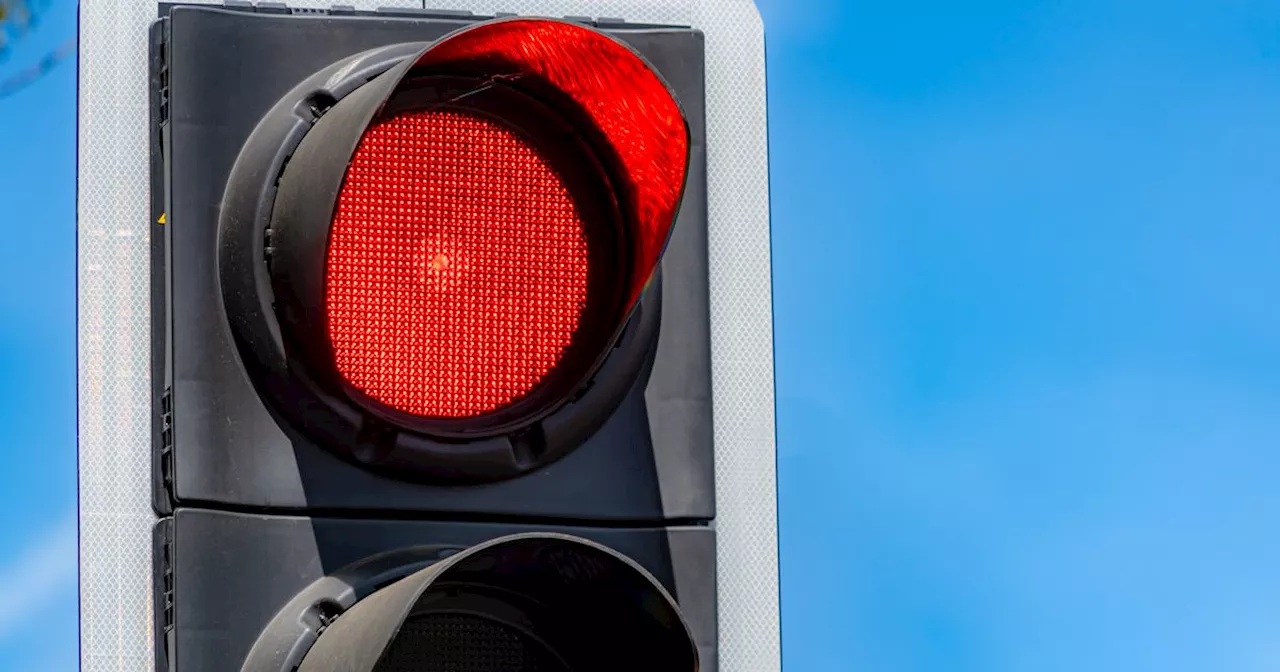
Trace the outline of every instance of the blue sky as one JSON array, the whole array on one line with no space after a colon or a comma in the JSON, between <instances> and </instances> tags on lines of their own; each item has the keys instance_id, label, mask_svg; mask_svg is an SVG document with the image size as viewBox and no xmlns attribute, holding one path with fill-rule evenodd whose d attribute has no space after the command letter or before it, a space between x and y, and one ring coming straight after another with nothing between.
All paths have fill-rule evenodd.
<instances>
[{"instance_id":1,"label":"blue sky","mask_svg":"<svg viewBox=\"0 0 1280 672\"><path fill-rule=\"evenodd\" d=\"M910 2L761 1L768 30L785 669L789 672L1268 671L1280 668L1280 397L1280 199L1280 5L1273 1ZM66 66L0 106L0 442L0 602L20 595L26 618L0 615L0 669L75 669L74 511L74 70ZM0 72L31 62L74 31L74 7L56 1L45 21Z\"/></svg>"},{"instance_id":2,"label":"blue sky","mask_svg":"<svg viewBox=\"0 0 1280 672\"><path fill-rule=\"evenodd\" d=\"M66 61L50 75L8 99L0 99L0 532L0 647L0 671L77 670L75 382L75 68ZM15 44L11 55L0 63L0 79L27 67L75 33L75 4L53 0L32 34Z\"/></svg>"},{"instance_id":3,"label":"blue sky","mask_svg":"<svg viewBox=\"0 0 1280 672\"><path fill-rule=\"evenodd\" d=\"M1273 482L1280 464L1280 262L1280 4L1257 2L828 3L819 8L764 2L769 41L784 653L787 670L963 671L1200 670L1247 672L1280 669L1280 495Z\"/></svg>"}]
</instances>

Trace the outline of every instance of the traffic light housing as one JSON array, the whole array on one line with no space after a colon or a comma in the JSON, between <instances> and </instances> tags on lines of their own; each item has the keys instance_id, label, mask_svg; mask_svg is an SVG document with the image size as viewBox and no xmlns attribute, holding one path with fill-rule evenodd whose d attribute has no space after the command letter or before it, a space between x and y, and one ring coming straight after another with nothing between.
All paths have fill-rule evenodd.
<instances>
[{"instance_id":1,"label":"traffic light housing","mask_svg":"<svg viewBox=\"0 0 1280 672\"><path fill-rule=\"evenodd\" d=\"M670 669L716 670L715 517L706 217L703 36L690 28L411 12L287 11L166 5L152 31L154 351L156 560L157 659L162 670L321 669L307 653L354 621L382 618L367 604L447 559L517 534L488 551L535 568L520 546L535 543L560 547L560 572L602 555L590 539L626 559L592 594L605 595L618 581L638 583L672 612L619 615L655 625L677 644L639 647L640 638L614 641L606 650L637 652L611 663L622 669L645 660L640 651L665 651ZM530 599L552 613L520 628L523 618L486 612L482 651L546 647L570 670L606 665L602 650L574 650L597 639L583 632L548 645L548 634L605 607L549 606L544 587L524 591L498 611ZM376 635L420 640L426 650L451 651L448 629L411 629L392 617ZM682 637L701 661L679 658ZM565 579L550 570L541 585Z\"/></svg>"},{"instance_id":2,"label":"traffic light housing","mask_svg":"<svg viewBox=\"0 0 1280 672\"><path fill-rule=\"evenodd\" d=\"M193 107L218 109L233 125L245 123L240 96L191 84L161 49L154 24L176 5L134 0L82 0L78 6L77 144L79 549L81 670L92 672L132 669L229 669L287 640L301 651L384 582L409 580L449 559L494 543L499 556L520 557L519 538L568 538L569 555L589 558L596 542L636 562L613 565L615 580L631 575L657 605L670 598L699 646L704 669L774 672L779 669L776 511L764 33L752 0L431 0L349 0L354 9L318 0L203 5L266 17L339 17L384 25L386 19L480 23L508 11L528 17L564 17L640 47L649 25L659 32L691 27L703 34L703 110L690 109L686 94L676 95L692 127L700 121L705 175L691 161L682 210L648 294L661 297L660 318L657 345L642 394L631 389L607 422L624 413L647 431L641 439L622 431L617 441L651 441L652 451L572 450L544 465L559 472L568 465L618 485L617 492L587 484L605 517L583 521L490 512L493 488L517 498L538 490L516 487L526 476L449 479L449 474L394 476L323 447L222 453L192 443L202 426L210 444L290 426L277 412L226 415L254 404L206 393L214 405L184 404L190 391L222 386L229 370L172 358L171 343L225 344L230 321L193 326L203 315L175 304L169 281L204 284L220 262L182 250L209 222L201 209L217 209L225 191L165 193L177 180L231 170L251 129L239 125L234 149L204 138L210 161L177 160L192 138L228 137L215 116L184 117ZM671 346L668 324L696 325L671 278L690 261L685 211L705 206L714 454L715 519L638 521L627 512L700 510L694 453L670 438L692 435L678 405L653 414L653 407L685 393L681 376L698 369ZM257 124L276 100L313 71L277 70L291 61L262 49L219 81L236 85L263 81L282 88L275 99L257 98ZM664 61L662 50L640 49L673 91L685 63ZM394 509L362 508L371 499L339 492L347 484L357 490L384 486ZM333 45L302 40L290 29L274 34L282 54ZM542 508L572 514L585 499L581 491L562 491ZM243 41L234 39L207 46L201 56L222 63ZM441 497L407 497L404 481L440 490ZM164 151L166 134L191 121L183 141ZM272 398L257 387L240 391L269 406ZM228 315L219 286L210 310ZM325 509L311 505L310 496L330 492ZM648 404L641 419L632 403L638 395ZM425 578L424 598L441 584ZM228 356L243 368L239 344ZM618 475L647 474L639 480L610 480ZM690 206L693 193L703 193L705 204ZM224 502L193 497L221 493ZM705 541L714 529L714 555Z\"/></svg>"}]
</instances>

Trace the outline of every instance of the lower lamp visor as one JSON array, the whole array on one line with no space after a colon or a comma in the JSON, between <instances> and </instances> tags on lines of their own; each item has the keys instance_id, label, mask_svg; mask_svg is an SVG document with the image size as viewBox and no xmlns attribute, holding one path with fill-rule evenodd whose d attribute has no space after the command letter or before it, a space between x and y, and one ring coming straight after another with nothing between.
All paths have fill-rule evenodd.
<instances>
[{"instance_id":1,"label":"lower lamp visor","mask_svg":"<svg viewBox=\"0 0 1280 672\"><path fill-rule=\"evenodd\" d=\"M572 672L607 670L648 670L668 672L697 672L697 649L674 600L653 577L629 559L605 547L580 538L555 534L526 534L501 538L469 549L382 588L351 607L323 631L298 668L298 672Z\"/></svg>"}]
</instances>

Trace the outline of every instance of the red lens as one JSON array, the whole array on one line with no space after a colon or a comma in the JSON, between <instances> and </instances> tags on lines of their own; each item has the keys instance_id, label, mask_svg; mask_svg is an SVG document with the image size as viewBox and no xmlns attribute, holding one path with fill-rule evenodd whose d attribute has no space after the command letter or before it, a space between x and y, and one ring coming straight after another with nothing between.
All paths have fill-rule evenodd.
<instances>
[{"instance_id":1,"label":"red lens","mask_svg":"<svg viewBox=\"0 0 1280 672\"><path fill-rule=\"evenodd\" d=\"M510 405L530 393L559 362L577 330L588 292L588 245L584 221L563 179L530 143L500 123L462 111L411 112L375 124L364 136L349 166L330 233L325 293L329 336L339 372L351 386L391 409L422 417L463 418L485 414Z\"/></svg>"}]
</instances>

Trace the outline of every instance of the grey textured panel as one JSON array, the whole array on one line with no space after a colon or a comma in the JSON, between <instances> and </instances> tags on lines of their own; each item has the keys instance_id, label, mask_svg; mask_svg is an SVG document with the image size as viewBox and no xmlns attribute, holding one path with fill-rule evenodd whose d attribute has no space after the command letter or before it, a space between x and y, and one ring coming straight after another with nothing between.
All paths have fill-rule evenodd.
<instances>
[{"instance_id":1,"label":"grey textured panel","mask_svg":"<svg viewBox=\"0 0 1280 672\"><path fill-rule=\"evenodd\" d=\"M147 670L152 659L150 528L155 518L150 506L149 247L147 32L158 7L152 0L83 0L80 5L79 174L79 359L82 671ZM764 43L761 20L751 0L430 0L432 8L558 16L616 17L634 21L690 25L705 31L707 46L707 161L714 410L715 415L720 661L725 672L769 672L780 669L779 637L773 363ZM394 6L421 7L422 2L405 0L296 0L292 6L353 5L360 9Z\"/></svg>"},{"instance_id":2,"label":"grey textured panel","mask_svg":"<svg viewBox=\"0 0 1280 672\"><path fill-rule=\"evenodd\" d=\"M763 24L751 0L711 0L693 5L693 25L706 31L707 81L709 257L710 261L714 413L715 422L720 664L724 672L761 672L781 670L780 644L774 374L765 61Z\"/></svg>"}]
</instances>

